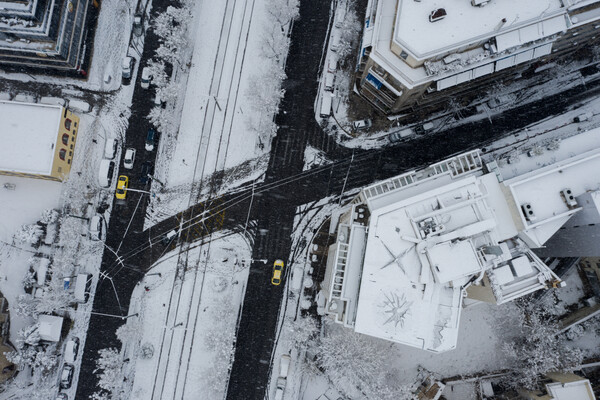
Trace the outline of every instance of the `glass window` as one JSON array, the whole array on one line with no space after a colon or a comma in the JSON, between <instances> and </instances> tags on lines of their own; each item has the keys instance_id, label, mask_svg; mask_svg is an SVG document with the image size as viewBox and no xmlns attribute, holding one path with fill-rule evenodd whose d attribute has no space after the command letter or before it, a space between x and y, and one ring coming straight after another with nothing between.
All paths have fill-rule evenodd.
<instances>
[{"instance_id":1,"label":"glass window","mask_svg":"<svg viewBox=\"0 0 600 400\"><path fill-rule=\"evenodd\" d=\"M63 144L67 145L69 141L69 135L65 133L65 134L62 135L62 140Z\"/></svg>"},{"instance_id":2,"label":"glass window","mask_svg":"<svg viewBox=\"0 0 600 400\"><path fill-rule=\"evenodd\" d=\"M72 122L69 118L65 119L64 125L67 130L70 130L71 128L71 122Z\"/></svg>"},{"instance_id":3,"label":"glass window","mask_svg":"<svg viewBox=\"0 0 600 400\"><path fill-rule=\"evenodd\" d=\"M65 160L66 154L66 150L64 149L60 149L59 153L59 157L61 160Z\"/></svg>"}]
</instances>

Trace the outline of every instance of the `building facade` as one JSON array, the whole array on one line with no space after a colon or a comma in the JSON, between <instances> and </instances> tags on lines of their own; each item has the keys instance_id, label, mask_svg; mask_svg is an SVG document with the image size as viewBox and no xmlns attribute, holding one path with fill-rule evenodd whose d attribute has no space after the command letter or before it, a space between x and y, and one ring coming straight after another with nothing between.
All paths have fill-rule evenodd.
<instances>
[{"instance_id":1,"label":"building facade","mask_svg":"<svg viewBox=\"0 0 600 400\"><path fill-rule=\"evenodd\" d=\"M5 144L0 147L0 174L60 181L67 178L71 168L79 126L79 118L69 110L60 106L0 101L0 134Z\"/></svg>"},{"instance_id":2,"label":"building facade","mask_svg":"<svg viewBox=\"0 0 600 400\"><path fill-rule=\"evenodd\" d=\"M410 0L369 0L357 67L356 87L360 94L383 113L399 115L413 113L424 115L447 107L450 99L464 103L496 85L519 79L526 73L586 47L594 46L600 38L597 34L600 27L600 1L584 0L547 0L531 2L512 0L471 1L467 0L438 2Z\"/></svg>"},{"instance_id":3,"label":"building facade","mask_svg":"<svg viewBox=\"0 0 600 400\"><path fill-rule=\"evenodd\" d=\"M91 48L86 48L86 41L89 30L94 28L91 23L92 15L97 11L98 3L90 0L28 0L24 1L4 1L0 10L0 64L9 68L18 68L22 67L48 69L85 75L91 52Z\"/></svg>"}]
</instances>

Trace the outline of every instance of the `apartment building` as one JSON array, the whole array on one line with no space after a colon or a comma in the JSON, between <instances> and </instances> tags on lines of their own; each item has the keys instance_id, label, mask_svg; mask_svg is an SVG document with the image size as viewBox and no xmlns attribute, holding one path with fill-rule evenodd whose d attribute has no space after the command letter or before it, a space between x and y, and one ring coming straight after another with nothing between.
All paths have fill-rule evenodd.
<instances>
[{"instance_id":1,"label":"apartment building","mask_svg":"<svg viewBox=\"0 0 600 400\"><path fill-rule=\"evenodd\" d=\"M371 104L384 113L398 115L414 113L423 115L447 107L451 98L463 104L500 83L520 79L525 71L534 72L539 67L554 60L562 59L584 47L594 46L600 38L597 33L600 26L600 0L541 0L537 1L503 0L369 0L356 73L356 88Z\"/></svg>"},{"instance_id":2,"label":"apartment building","mask_svg":"<svg viewBox=\"0 0 600 400\"><path fill-rule=\"evenodd\" d=\"M538 160L516 166L489 159L485 164L478 149L432 165L422 170L411 171L364 188L348 207L341 212L336 223L336 242L328 248L326 276L323 284L326 300L325 311L334 321L358 332L433 352L448 351L456 347L464 298L496 304L506 303L541 289L564 286L564 282L531 250L542 246L564 224L584 209L576 200L583 193L600 191L596 177L585 172L600 169L600 128L564 140L560 148L551 154L544 165Z\"/></svg>"},{"instance_id":3,"label":"apartment building","mask_svg":"<svg viewBox=\"0 0 600 400\"><path fill-rule=\"evenodd\" d=\"M61 181L67 178L72 164L79 125L79 118L69 110L61 106L25 103L6 101L0 101L0 138L3 144L0 148L0 174Z\"/></svg>"},{"instance_id":4,"label":"apartment building","mask_svg":"<svg viewBox=\"0 0 600 400\"><path fill-rule=\"evenodd\" d=\"M30 67L48 69L76 74L85 75L91 52L91 48L86 49L86 41L89 30L94 28L91 20L100 4L95 0L28 0L24 1L4 1L0 10L0 66L11 68Z\"/></svg>"}]
</instances>

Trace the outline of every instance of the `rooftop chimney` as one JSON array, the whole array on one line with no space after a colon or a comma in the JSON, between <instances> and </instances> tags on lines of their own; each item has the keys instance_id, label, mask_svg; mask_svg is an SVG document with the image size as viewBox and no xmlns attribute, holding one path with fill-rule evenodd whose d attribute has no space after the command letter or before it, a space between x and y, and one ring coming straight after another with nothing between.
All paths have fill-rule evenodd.
<instances>
[{"instance_id":1,"label":"rooftop chimney","mask_svg":"<svg viewBox=\"0 0 600 400\"><path fill-rule=\"evenodd\" d=\"M498 24L495 29L497 31L498 31L505 25L507 21L506 18L502 18L502 19Z\"/></svg>"}]
</instances>

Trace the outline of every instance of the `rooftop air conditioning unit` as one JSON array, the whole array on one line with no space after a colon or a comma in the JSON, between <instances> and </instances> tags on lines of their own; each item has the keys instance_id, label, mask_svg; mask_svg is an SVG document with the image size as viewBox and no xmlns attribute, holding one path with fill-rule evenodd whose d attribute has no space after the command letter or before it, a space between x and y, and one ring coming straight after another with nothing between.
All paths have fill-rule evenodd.
<instances>
[{"instance_id":1,"label":"rooftop air conditioning unit","mask_svg":"<svg viewBox=\"0 0 600 400\"><path fill-rule=\"evenodd\" d=\"M532 222L534 222L537 218L530 203L524 203L521 207L523 213L527 221Z\"/></svg>"},{"instance_id":2,"label":"rooftop air conditioning unit","mask_svg":"<svg viewBox=\"0 0 600 400\"><path fill-rule=\"evenodd\" d=\"M569 188L568 188L561 190L561 194L569 207L577 207L577 202L572 192Z\"/></svg>"},{"instance_id":3,"label":"rooftop air conditioning unit","mask_svg":"<svg viewBox=\"0 0 600 400\"><path fill-rule=\"evenodd\" d=\"M447 13L445 9L443 8L439 8L434 10L433 10L429 16L429 21L431 22L435 22L440 20L446 17Z\"/></svg>"},{"instance_id":4,"label":"rooftop air conditioning unit","mask_svg":"<svg viewBox=\"0 0 600 400\"><path fill-rule=\"evenodd\" d=\"M471 0L472 7L473 6L475 6L482 7L487 4L490 0Z\"/></svg>"}]
</instances>

